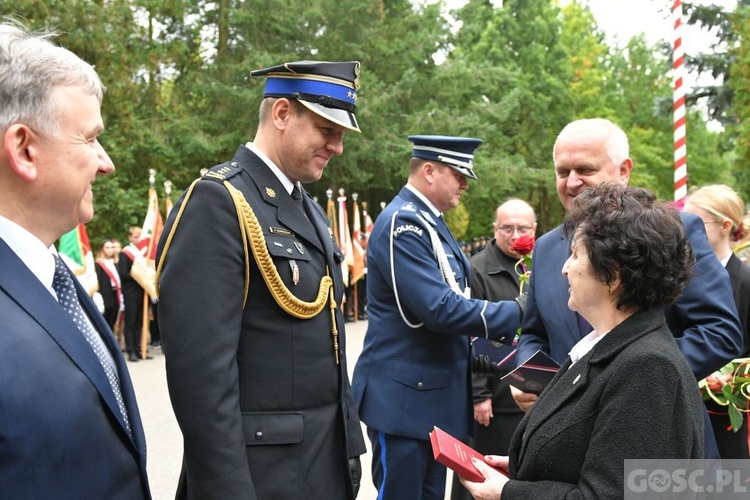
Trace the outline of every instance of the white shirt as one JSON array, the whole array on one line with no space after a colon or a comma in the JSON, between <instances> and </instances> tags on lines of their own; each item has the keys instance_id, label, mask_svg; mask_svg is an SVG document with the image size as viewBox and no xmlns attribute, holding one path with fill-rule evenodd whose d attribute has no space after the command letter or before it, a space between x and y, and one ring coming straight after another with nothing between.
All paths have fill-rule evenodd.
<instances>
[{"instance_id":1,"label":"white shirt","mask_svg":"<svg viewBox=\"0 0 750 500\"><path fill-rule=\"evenodd\" d=\"M0 215L0 237L49 291L55 299L60 301L52 286L55 270L55 264L54 255L59 254L54 246L46 247L42 241L24 228L12 221ZM105 344L103 351L111 363L115 367L113 356ZM86 320L94 331L97 331L89 316L85 315Z\"/></svg>"},{"instance_id":2,"label":"white shirt","mask_svg":"<svg viewBox=\"0 0 750 500\"><path fill-rule=\"evenodd\" d=\"M279 167L264 154L251 142L247 142L245 146L258 156L269 168L280 181L286 190L286 191L290 196L295 184L283 173ZM298 185L301 193L303 189Z\"/></svg>"},{"instance_id":3,"label":"white shirt","mask_svg":"<svg viewBox=\"0 0 750 500\"><path fill-rule=\"evenodd\" d=\"M593 347L607 334L599 334L595 331L592 331L573 346L569 353L571 360L571 366L581 359L584 356L593 349Z\"/></svg>"},{"instance_id":4,"label":"white shirt","mask_svg":"<svg viewBox=\"0 0 750 500\"><path fill-rule=\"evenodd\" d=\"M46 247L41 240L24 228L12 221L0 215L0 236L10 248L49 291L56 299L57 297L52 287L55 265L53 254L58 254L54 246Z\"/></svg>"}]
</instances>

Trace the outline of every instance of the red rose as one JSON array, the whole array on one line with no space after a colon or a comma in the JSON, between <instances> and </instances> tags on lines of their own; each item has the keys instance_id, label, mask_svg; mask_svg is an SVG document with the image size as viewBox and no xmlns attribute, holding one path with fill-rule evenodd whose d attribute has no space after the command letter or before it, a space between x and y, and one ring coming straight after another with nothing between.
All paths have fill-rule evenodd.
<instances>
[{"instance_id":1,"label":"red rose","mask_svg":"<svg viewBox=\"0 0 750 500\"><path fill-rule=\"evenodd\" d=\"M512 245L512 250L516 252L521 255L526 255L532 252L535 244L535 237L526 235L518 238Z\"/></svg>"}]
</instances>

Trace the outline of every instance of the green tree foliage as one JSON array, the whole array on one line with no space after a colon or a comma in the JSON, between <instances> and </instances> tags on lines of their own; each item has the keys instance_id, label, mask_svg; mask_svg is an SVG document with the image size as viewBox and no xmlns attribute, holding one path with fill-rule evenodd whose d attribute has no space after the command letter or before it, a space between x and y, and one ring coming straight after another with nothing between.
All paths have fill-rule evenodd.
<instances>
[{"instance_id":1,"label":"green tree foliage","mask_svg":"<svg viewBox=\"0 0 750 500\"><path fill-rule=\"evenodd\" d=\"M745 202L750 202L750 143L750 42L750 6L745 2L741 2L733 17L733 25L737 38L737 44L731 49L735 60L730 71L732 77L728 85L733 93L733 100L732 113L736 118L736 125L730 129L733 133L735 150L730 153L735 160L733 172L734 176L737 180L737 186Z\"/></svg>"},{"instance_id":2,"label":"green tree foliage","mask_svg":"<svg viewBox=\"0 0 750 500\"><path fill-rule=\"evenodd\" d=\"M746 44L748 32L748 12L750 0L738 0L735 11L731 12L718 5L710 4L705 5L686 3L685 10L688 24L699 26L703 32L715 35L715 40L706 51L686 57L688 67L702 76L701 82L687 97L688 103L705 110L708 117L722 125L725 130L722 134L715 134L709 142L715 150L709 152L710 159L704 159L702 154L698 164L711 164L716 170L713 176L693 176L694 157L690 151L695 151L695 143L708 146L700 140L690 139L688 143L688 163L689 181L694 187L713 182L723 182L736 188L746 202L750 193L750 174L747 167L749 158L745 146L748 142L745 122L748 116L747 85L748 61ZM691 135L705 135L705 129L699 126ZM707 179L703 183L697 179Z\"/></svg>"},{"instance_id":3,"label":"green tree foliage","mask_svg":"<svg viewBox=\"0 0 750 500\"><path fill-rule=\"evenodd\" d=\"M703 99L710 118L718 121L725 126L735 122L735 118L732 114L733 89L731 85L727 85L731 77L730 68L735 61L735 57L732 49L737 45L738 37L733 26L732 13L727 11L722 7L714 4L703 5L690 3L684 3L684 11L689 25L697 25L706 33L712 33L716 35L716 39L705 52L686 55L686 63L688 68L702 75L706 75L712 77L710 83L698 85L686 98L693 104ZM747 0L738 0L738 6L750 4Z\"/></svg>"},{"instance_id":4,"label":"green tree foliage","mask_svg":"<svg viewBox=\"0 0 750 500\"><path fill-rule=\"evenodd\" d=\"M380 201L389 201L405 183L412 144L405 139L411 134L442 134L481 137L485 144L477 151L475 166L480 182L472 182L450 222L457 236L468 239L490 233L495 207L511 195L530 201L538 213L541 233L557 224L563 213L555 192L551 153L556 135L569 120L600 115L620 123L629 135L635 166L632 183L653 188L662 198L672 198L672 133L670 65L666 55L639 37L618 48L609 46L584 1L575 0L560 8L556 0L472 0L450 13L444 1L377 0L212 0L0 0L0 14L20 18L33 28L50 28L60 33L58 41L95 65L108 89L103 108L106 131L102 140L116 165L117 173L95 183L97 215L88 228L94 244L108 235L125 239L127 226L141 223L145 214L149 169L157 169L156 187L163 201L163 181L172 180L175 198L203 169L230 159L238 145L253 139L264 80L249 77L252 70L294 59L357 60L363 62L357 114L363 133L346 134L344 155L333 159L322 181L307 188L324 204L326 188L356 191L377 217ZM727 134L708 131L699 109L691 110L688 123L688 163L691 184L731 178L750 153L750 134L743 125L750 93L745 87L748 62L741 43L747 35L747 19L741 9L720 23L730 51L713 61L722 72L731 67L734 98L723 113L736 122L738 153L733 156Z\"/></svg>"},{"instance_id":5,"label":"green tree foliage","mask_svg":"<svg viewBox=\"0 0 750 500\"><path fill-rule=\"evenodd\" d=\"M465 201L472 216L469 233L473 235L485 234L491 224L495 208L507 197L516 196L528 200L535 206L542 231L557 223L559 209L550 200L549 193L554 193L551 163L551 153L556 135L569 119L574 100L569 88L572 73L567 52L563 44L559 9L550 0L505 0L499 8L485 0L472 0L456 13L463 23L454 40L454 49L448 59L471 69L477 79L486 74L501 74L504 78L496 78L480 91L490 103L496 103L492 114L480 120L491 142L487 172L482 172L480 187Z\"/></svg>"},{"instance_id":6,"label":"green tree foliage","mask_svg":"<svg viewBox=\"0 0 750 500\"><path fill-rule=\"evenodd\" d=\"M604 33L600 30L588 5L582 5L575 1L569 3L562 8L562 23L561 42L567 51L571 67L572 75L571 82L569 86L571 93L574 97L573 108L575 118L586 118L594 116L610 116L615 115L609 107L607 96L603 92L605 83L612 80L612 74L609 67L606 63L609 53L609 48L606 43Z\"/></svg>"}]
</instances>

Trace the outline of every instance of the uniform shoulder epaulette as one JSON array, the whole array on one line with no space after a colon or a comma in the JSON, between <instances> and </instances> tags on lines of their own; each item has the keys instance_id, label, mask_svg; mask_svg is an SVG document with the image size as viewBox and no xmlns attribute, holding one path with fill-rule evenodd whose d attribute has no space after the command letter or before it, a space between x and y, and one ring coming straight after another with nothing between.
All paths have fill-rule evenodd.
<instances>
[{"instance_id":1,"label":"uniform shoulder epaulette","mask_svg":"<svg viewBox=\"0 0 750 500\"><path fill-rule=\"evenodd\" d=\"M242 170L236 161L230 161L214 166L210 170L204 174L203 179L208 179L220 182L227 180L241 172Z\"/></svg>"},{"instance_id":2,"label":"uniform shoulder epaulette","mask_svg":"<svg viewBox=\"0 0 750 500\"><path fill-rule=\"evenodd\" d=\"M416 206L413 204L414 203L410 201L406 203L401 207L401 210L413 212L415 212L417 211Z\"/></svg>"}]
</instances>

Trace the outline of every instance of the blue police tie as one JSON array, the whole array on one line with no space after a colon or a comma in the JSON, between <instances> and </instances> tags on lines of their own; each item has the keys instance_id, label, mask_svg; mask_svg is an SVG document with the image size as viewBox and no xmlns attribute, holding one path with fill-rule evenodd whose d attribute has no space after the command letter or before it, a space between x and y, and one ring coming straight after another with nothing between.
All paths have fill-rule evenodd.
<instances>
[{"instance_id":1,"label":"blue police tie","mask_svg":"<svg viewBox=\"0 0 750 500\"><path fill-rule=\"evenodd\" d=\"M88 342L98 359L108 379L125 422L128 434L132 436L128 415L122 396L119 380L113 360L106 353L106 346L98 333L89 322L83 309L78 300L74 284L71 276L59 255L54 255L55 263L55 271L52 286L58 297L59 302L65 311L69 314L80 331Z\"/></svg>"}]
</instances>

